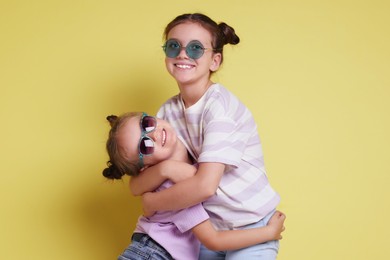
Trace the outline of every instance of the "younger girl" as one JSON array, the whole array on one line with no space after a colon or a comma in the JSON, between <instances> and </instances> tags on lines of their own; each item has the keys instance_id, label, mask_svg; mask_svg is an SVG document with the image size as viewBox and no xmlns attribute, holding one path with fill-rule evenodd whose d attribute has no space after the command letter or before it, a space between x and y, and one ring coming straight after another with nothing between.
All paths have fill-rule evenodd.
<instances>
[{"instance_id":1,"label":"younger girl","mask_svg":"<svg viewBox=\"0 0 390 260\"><path fill-rule=\"evenodd\" d=\"M198 259L200 245L198 239L207 247L214 250L231 250L249 246L267 241L281 239L281 234L285 217L282 213L276 211L267 226L255 229L218 232L213 228L204 209L200 203L192 207L178 211L158 212L151 217L140 216L135 231L132 237L132 242L118 259L122 260L133 259L162 259L193 260ZM196 171L189 158L186 149L180 140L178 140L174 130L166 121L149 116L144 113L129 113L120 117L112 116L107 117L112 127L110 131L106 146L109 157L108 168L104 169L103 174L108 179L121 179L124 174L132 176L137 175L142 167L144 173L152 174L156 171L163 172L164 162L168 160L174 162L175 167L166 169L171 181L164 182L158 190L166 189L174 182L178 182L183 178L182 174L193 175Z\"/></svg>"}]
</instances>

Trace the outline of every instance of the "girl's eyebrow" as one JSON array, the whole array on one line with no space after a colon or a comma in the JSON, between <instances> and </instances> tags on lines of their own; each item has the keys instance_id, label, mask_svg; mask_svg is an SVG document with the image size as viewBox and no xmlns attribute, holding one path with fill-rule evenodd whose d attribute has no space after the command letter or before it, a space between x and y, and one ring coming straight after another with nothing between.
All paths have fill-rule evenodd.
<instances>
[{"instance_id":1,"label":"girl's eyebrow","mask_svg":"<svg viewBox=\"0 0 390 260\"><path fill-rule=\"evenodd\" d=\"M177 41L180 45L183 45L183 42L176 38L167 38L166 41L173 40ZM187 42L189 43L193 41L197 41L204 45L206 44L202 41L198 39L191 39ZM211 44L212 47L212 42L210 42ZM181 47L185 47L187 46L183 46Z\"/></svg>"}]
</instances>

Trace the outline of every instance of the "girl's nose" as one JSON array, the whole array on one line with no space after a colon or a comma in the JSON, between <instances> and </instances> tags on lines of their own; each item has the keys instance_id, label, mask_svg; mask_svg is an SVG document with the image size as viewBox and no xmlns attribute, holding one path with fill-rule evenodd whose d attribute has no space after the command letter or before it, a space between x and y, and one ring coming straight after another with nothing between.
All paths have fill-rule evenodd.
<instances>
[{"instance_id":1,"label":"girl's nose","mask_svg":"<svg viewBox=\"0 0 390 260\"><path fill-rule=\"evenodd\" d=\"M158 137L158 134L159 130L157 127L155 130L147 134L147 136L153 140L155 143Z\"/></svg>"},{"instance_id":2,"label":"girl's nose","mask_svg":"<svg viewBox=\"0 0 390 260\"><path fill-rule=\"evenodd\" d=\"M180 49L181 47L178 57L184 58L182 57L186 58L188 57L188 56L186 52L186 47L181 46Z\"/></svg>"}]
</instances>

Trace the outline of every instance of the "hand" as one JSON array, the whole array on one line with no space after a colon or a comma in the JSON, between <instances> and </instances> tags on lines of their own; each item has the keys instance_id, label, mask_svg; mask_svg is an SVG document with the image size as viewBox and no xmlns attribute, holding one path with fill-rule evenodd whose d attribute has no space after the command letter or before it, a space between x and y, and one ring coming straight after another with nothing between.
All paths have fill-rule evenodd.
<instances>
[{"instance_id":1,"label":"hand","mask_svg":"<svg viewBox=\"0 0 390 260\"><path fill-rule=\"evenodd\" d=\"M143 212L145 217L150 217L154 215L155 213L156 212L152 210L147 206L150 206L150 203L147 202L151 199L152 195L153 196L152 192L147 192L142 195L142 200Z\"/></svg>"},{"instance_id":2,"label":"hand","mask_svg":"<svg viewBox=\"0 0 390 260\"><path fill-rule=\"evenodd\" d=\"M282 237L281 233L285 230L284 223L286 217L282 212L278 211L276 211L268 222L267 227L271 229L271 232L273 240L278 240L282 239Z\"/></svg>"}]
</instances>

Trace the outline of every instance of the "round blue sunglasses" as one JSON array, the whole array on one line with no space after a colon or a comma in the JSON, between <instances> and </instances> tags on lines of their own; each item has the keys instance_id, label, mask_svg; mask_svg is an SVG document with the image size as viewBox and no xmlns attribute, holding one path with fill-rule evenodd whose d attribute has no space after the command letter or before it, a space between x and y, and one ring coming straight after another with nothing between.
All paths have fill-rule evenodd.
<instances>
[{"instance_id":1,"label":"round blue sunglasses","mask_svg":"<svg viewBox=\"0 0 390 260\"><path fill-rule=\"evenodd\" d=\"M166 42L162 47L167 57L172 58L176 58L180 53L182 49L185 49L185 51L188 57L192 59L198 59L203 56L205 50L212 49L210 48L205 48L200 41L196 40L193 40L188 43L187 46L181 46L180 42L174 39L170 39L166 41Z\"/></svg>"}]
</instances>

